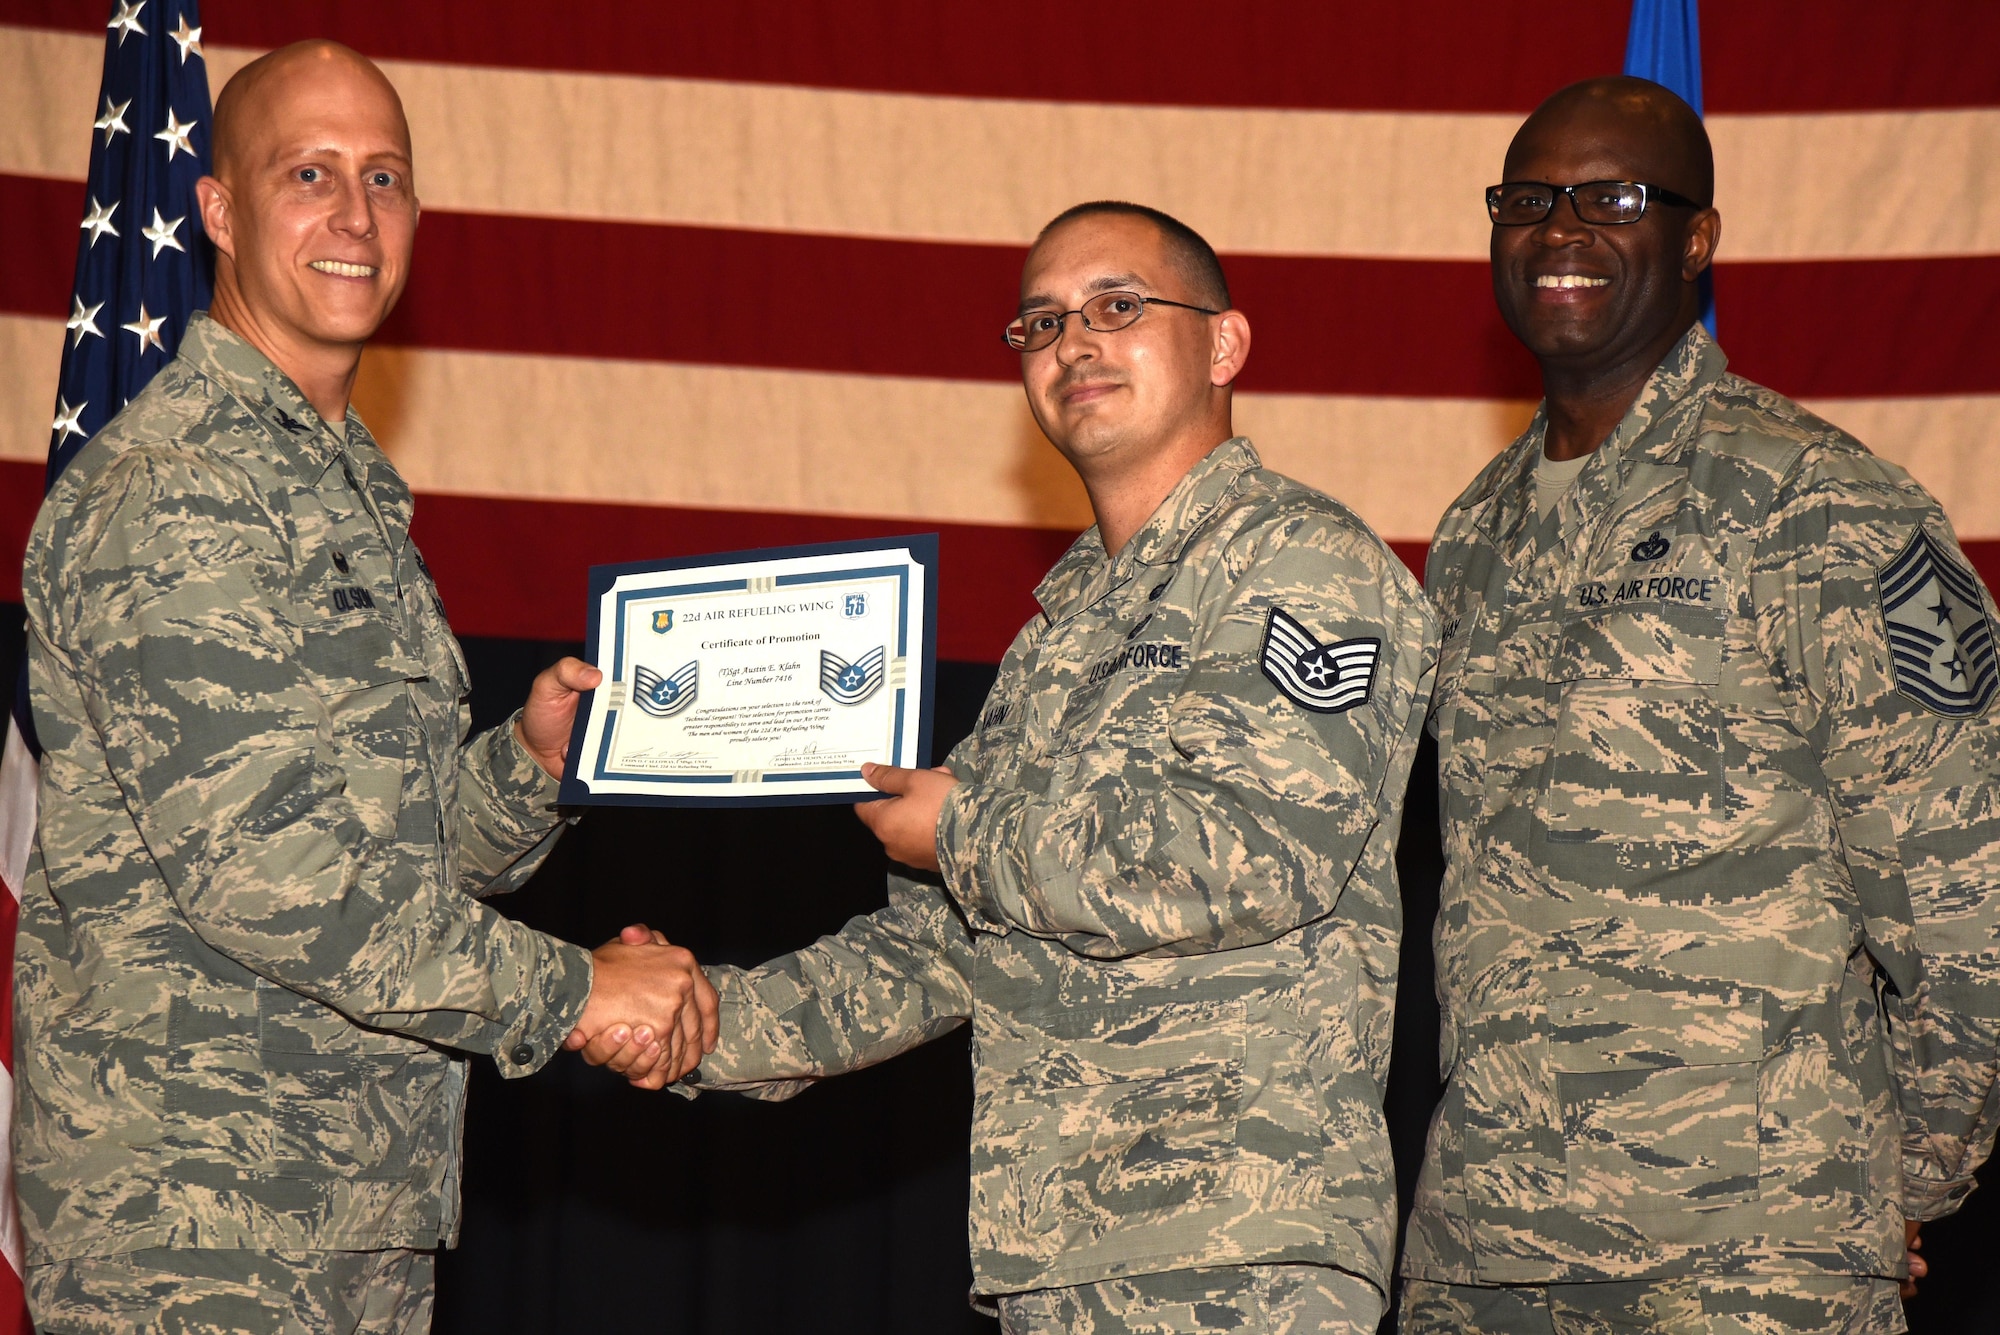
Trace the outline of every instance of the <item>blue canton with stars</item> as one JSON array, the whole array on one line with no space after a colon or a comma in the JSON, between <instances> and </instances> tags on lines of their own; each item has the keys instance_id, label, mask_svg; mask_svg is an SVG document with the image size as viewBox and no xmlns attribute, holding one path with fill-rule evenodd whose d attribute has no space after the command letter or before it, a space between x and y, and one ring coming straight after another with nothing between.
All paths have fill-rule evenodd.
<instances>
[{"instance_id":1,"label":"blue canton with stars","mask_svg":"<svg viewBox=\"0 0 2000 1335\"><path fill-rule=\"evenodd\" d=\"M51 485L72 456L172 359L191 315L209 304L212 259L199 220L195 183L209 170L212 125L197 0L114 0L109 9L104 66L92 147L71 309L65 340L46 479Z\"/></svg>"}]
</instances>

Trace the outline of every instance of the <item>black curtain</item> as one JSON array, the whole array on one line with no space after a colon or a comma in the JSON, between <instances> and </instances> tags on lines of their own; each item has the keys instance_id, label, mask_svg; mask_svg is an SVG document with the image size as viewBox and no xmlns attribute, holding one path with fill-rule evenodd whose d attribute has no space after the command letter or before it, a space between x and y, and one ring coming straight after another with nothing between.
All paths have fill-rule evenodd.
<instances>
[{"instance_id":1,"label":"black curtain","mask_svg":"<svg viewBox=\"0 0 2000 1335\"><path fill-rule=\"evenodd\" d=\"M660 1332L664 1335L760 1335L811 1330L820 1335L994 1335L996 1324L970 1310L965 1220L971 1080L964 1031L879 1067L837 1079L781 1105L716 1094L695 1101L633 1090L567 1053L527 1080L501 1081L488 1063L475 1060L468 1117L462 1246L439 1259L439 1335L503 1332ZM573 941L596 945L633 920L654 924L707 960L750 965L802 945L883 903L883 855L845 806L715 813L593 809L526 889L498 902L510 915ZM1437 1017L1429 943L1439 877L1434 754L1426 743L1414 770L1399 855L1407 917L1388 1111L1403 1199L1408 1200L1435 1098ZM1925 1238L1934 1273L1908 1312L1917 1335L2000 1331L2000 1191L1983 1191ZM466 642L481 727L506 717L539 669L576 646L475 638ZM981 665L941 664L937 724L939 755L969 729L994 671ZM20 607L0 604L0 681L12 681L22 642Z\"/></svg>"}]
</instances>

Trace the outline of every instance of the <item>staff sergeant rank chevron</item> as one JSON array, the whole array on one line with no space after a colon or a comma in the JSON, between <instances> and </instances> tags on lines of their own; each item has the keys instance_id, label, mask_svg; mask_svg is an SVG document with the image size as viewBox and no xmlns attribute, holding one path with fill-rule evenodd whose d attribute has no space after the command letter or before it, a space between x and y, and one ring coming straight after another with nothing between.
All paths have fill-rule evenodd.
<instances>
[{"instance_id":1,"label":"staff sergeant rank chevron","mask_svg":"<svg viewBox=\"0 0 2000 1335\"><path fill-rule=\"evenodd\" d=\"M1906 547L1879 572L1878 586L1899 689L1927 709L1950 718L1981 714L1993 699L2000 675L1996 668L1992 633L1975 578L1920 528Z\"/></svg>"},{"instance_id":2,"label":"staff sergeant rank chevron","mask_svg":"<svg viewBox=\"0 0 2000 1335\"><path fill-rule=\"evenodd\" d=\"M837 703L844 705L856 705L870 698L883 683L886 660L885 646L876 648L851 663L828 651L822 650L820 656L820 684L823 692Z\"/></svg>"},{"instance_id":3,"label":"staff sergeant rank chevron","mask_svg":"<svg viewBox=\"0 0 2000 1335\"><path fill-rule=\"evenodd\" d=\"M698 660L691 660L666 678L642 665L634 665L635 688L632 699L642 711L659 718L673 717L692 705L698 692Z\"/></svg>"},{"instance_id":4,"label":"staff sergeant rank chevron","mask_svg":"<svg viewBox=\"0 0 2000 1335\"><path fill-rule=\"evenodd\" d=\"M1262 671L1283 694L1311 712L1340 713L1368 700L1381 647L1380 638L1356 638L1329 645L1321 644L1300 622L1274 605L1269 611L1261 658Z\"/></svg>"}]
</instances>

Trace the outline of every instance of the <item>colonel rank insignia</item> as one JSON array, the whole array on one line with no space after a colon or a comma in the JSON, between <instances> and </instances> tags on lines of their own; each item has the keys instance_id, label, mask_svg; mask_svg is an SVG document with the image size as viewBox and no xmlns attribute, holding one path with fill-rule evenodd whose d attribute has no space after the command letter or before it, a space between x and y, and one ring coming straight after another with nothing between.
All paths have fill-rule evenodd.
<instances>
[{"instance_id":1,"label":"colonel rank insignia","mask_svg":"<svg viewBox=\"0 0 2000 1335\"><path fill-rule=\"evenodd\" d=\"M1952 718L1983 713L1993 699L2000 676L1996 668L1993 635L1975 576L1920 528L1902 551L1878 572L1878 586L1899 690L1930 711Z\"/></svg>"},{"instance_id":2,"label":"colonel rank insignia","mask_svg":"<svg viewBox=\"0 0 2000 1335\"><path fill-rule=\"evenodd\" d=\"M871 697L883 683L886 658L885 647L878 647L851 663L828 651L822 650L820 656L820 684L822 691L837 703L844 705L856 705Z\"/></svg>"},{"instance_id":3,"label":"colonel rank insignia","mask_svg":"<svg viewBox=\"0 0 2000 1335\"><path fill-rule=\"evenodd\" d=\"M1275 606L1270 609L1260 662L1264 673L1283 694L1307 710L1319 713L1338 713L1367 701L1382 643L1379 638L1358 638L1323 645L1297 620Z\"/></svg>"},{"instance_id":4,"label":"colonel rank insignia","mask_svg":"<svg viewBox=\"0 0 2000 1335\"><path fill-rule=\"evenodd\" d=\"M635 678L632 699L643 712L658 718L669 718L681 713L695 701L698 688L698 661L690 661L668 676L663 676L641 665L634 664Z\"/></svg>"}]
</instances>

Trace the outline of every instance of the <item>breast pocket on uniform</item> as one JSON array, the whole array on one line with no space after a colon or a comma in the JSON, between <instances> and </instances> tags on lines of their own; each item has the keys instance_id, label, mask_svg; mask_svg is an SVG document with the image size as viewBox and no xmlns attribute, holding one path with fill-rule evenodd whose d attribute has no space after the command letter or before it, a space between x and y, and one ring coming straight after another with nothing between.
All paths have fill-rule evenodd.
<instances>
[{"instance_id":1,"label":"breast pocket on uniform","mask_svg":"<svg viewBox=\"0 0 2000 1335\"><path fill-rule=\"evenodd\" d=\"M1550 1062L1561 1119L1571 1209L1611 1215L1677 1213L1756 1198L1759 1188L1760 1149L1758 1068L1763 1052L1763 995L1749 988L1718 994L1605 989L1550 1000Z\"/></svg>"},{"instance_id":2,"label":"breast pocket on uniform","mask_svg":"<svg viewBox=\"0 0 2000 1335\"><path fill-rule=\"evenodd\" d=\"M346 774L348 797L372 834L386 838L394 832L401 803L403 776L413 750L413 720L407 683L427 676L424 667L406 650L393 630L376 612L360 611L301 625L301 664L309 684L327 712L331 762Z\"/></svg>"},{"instance_id":3,"label":"breast pocket on uniform","mask_svg":"<svg viewBox=\"0 0 2000 1335\"><path fill-rule=\"evenodd\" d=\"M1577 616L1565 622L1549 679L1561 693L1557 725L1539 804L1539 824L1549 845L1551 869L1603 888L1637 888L1651 873L1681 870L1718 842L1724 817L1723 710L1718 695L1726 618L1718 609L1666 605Z\"/></svg>"}]
</instances>

